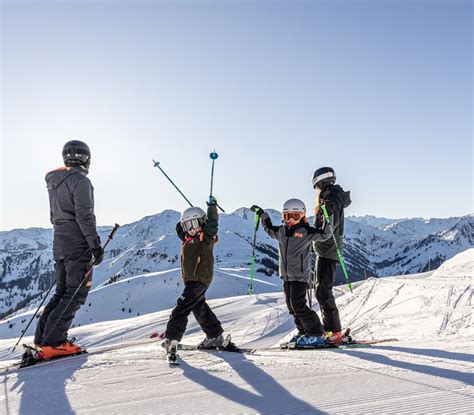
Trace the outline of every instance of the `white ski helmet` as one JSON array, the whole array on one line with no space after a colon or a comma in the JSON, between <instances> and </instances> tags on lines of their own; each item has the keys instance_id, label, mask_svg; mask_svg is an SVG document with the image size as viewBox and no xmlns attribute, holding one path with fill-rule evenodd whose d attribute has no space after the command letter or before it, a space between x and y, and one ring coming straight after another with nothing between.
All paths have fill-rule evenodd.
<instances>
[{"instance_id":1,"label":"white ski helmet","mask_svg":"<svg viewBox=\"0 0 474 415\"><path fill-rule=\"evenodd\" d=\"M306 208L304 202L298 199L288 199L284 204L282 210L282 215L284 222L291 224L295 224L299 222L302 218L306 216Z\"/></svg>"},{"instance_id":2,"label":"white ski helmet","mask_svg":"<svg viewBox=\"0 0 474 415\"><path fill-rule=\"evenodd\" d=\"M202 226L203 222L207 219L207 215L201 208L197 207L190 207L182 213L180 222L182 227L185 232L187 232L192 229L197 229Z\"/></svg>"}]
</instances>

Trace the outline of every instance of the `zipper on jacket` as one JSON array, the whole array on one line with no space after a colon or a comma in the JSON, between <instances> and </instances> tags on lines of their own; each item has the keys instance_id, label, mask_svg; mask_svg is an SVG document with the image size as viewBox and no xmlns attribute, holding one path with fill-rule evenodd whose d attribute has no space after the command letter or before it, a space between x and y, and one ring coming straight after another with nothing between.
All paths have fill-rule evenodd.
<instances>
[{"instance_id":1,"label":"zipper on jacket","mask_svg":"<svg viewBox=\"0 0 474 415\"><path fill-rule=\"evenodd\" d=\"M199 263L200 265L201 258L199 255L198 257L194 271L194 275L193 275L195 278L197 270Z\"/></svg>"},{"instance_id":2,"label":"zipper on jacket","mask_svg":"<svg viewBox=\"0 0 474 415\"><path fill-rule=\"evenodd\" d=\"M303 255L301 252L300 256L301 270L301 274L303 274Z\"/></svg>"}]
</instances>

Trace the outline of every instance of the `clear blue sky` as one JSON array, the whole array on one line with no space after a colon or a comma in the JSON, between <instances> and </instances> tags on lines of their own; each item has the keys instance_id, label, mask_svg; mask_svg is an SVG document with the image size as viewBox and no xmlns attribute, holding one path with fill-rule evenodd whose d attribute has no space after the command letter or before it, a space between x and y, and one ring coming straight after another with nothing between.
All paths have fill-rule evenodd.
<instances>
[{"instance_id":1,"label":"clear blue sky","mask_svg":"<svg viewBox=\"0 0 474 415\"><path fill-rule=\"evenodd\" d=\"M315 168L329 164L337 170L339 183L352 192L353 204L347 214L395 217L442 217L467 214L473 211L472 84L472 2L466 1L236 1L40 2L6 1L2 2L2 61L1 214L0 229L49 225L49 208L44 173L61 165L61 147L68 139L83 139L94 151L90 176L95 187L97 216L99 224L126 223L168 208L183 210L187 205L152 165L151 158L157 159L194 203L203 205L208 195L210 168L209 152L215 148L220 154L216 167L215 194L227 211L255 203L278 209L287 198L300 197L313 208L314 196L310 178Z\"/></svg>"}]
</instances>

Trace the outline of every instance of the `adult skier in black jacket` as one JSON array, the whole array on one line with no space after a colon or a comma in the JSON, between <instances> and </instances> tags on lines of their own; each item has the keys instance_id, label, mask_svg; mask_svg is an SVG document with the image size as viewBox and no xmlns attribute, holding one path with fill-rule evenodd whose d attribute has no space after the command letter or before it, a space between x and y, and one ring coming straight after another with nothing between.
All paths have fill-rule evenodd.
<instances>
[{"instance_id":1,"label":"adult skier in black jacket","mask_svg":"<svg viewBox=\"0 0 474 415\"><path fill-rule=\"evenodd\" d=\"M46 178L50 204L50 219L54 229L53 254L55 262L56 292L44 309L37 326L34 341L39 358L47 359L61 355L78 353L82 349L72 340L68 340L68 332L77 311L85 302L92 283L92 271L84 282L85 275L92 266L100 264L105 254L97 234L94 207L93 187L87 176L91 159L90 148L83 142L75 140L66 143L62 153L65 166L47 173Z\"/></svg>"},{"instance_id":2,"label":"adult skier in black jacket","mask_svg":"<svg viewBox=\"0 0 474 415\"><path fill-rule=\"evenodd\" d=\"M317 256L316 274L317 278L317 282L316 297L320 305L323 321L324 328L326 332L333 332L326 340L338 344L342 342L342 331L339 313L334 296L332 292L338 259L337 250L333 238L330 238L324 241L314 241L313 248ZM325 205L333 228L338 247L342 253L343 238L344 230L344 209L351 204L350 193L343 190L341 186L335 185L336 177L335 171L330 167L323 167L315 170L312 180L313 188L319 191L315 220L315 228L322 230L330 226L327 224L320 205Z\"/></svg>"}]
</instances>

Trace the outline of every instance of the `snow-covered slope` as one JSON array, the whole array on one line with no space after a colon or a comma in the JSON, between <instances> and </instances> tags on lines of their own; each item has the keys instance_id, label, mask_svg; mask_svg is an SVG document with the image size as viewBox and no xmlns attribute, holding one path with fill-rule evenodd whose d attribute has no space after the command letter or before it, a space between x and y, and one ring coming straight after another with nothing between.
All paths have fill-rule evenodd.
<instances>
[{"instance_id":1,"label":"snow-covered slope","mask_svg":"<svg viewBox=\"0 0 474 415\"><path fill-rule=\"evenodd\" d=\"M362 333L366 336L389 336L395 332L398 336L405 339L416 338L431 338L451 335L472 337L472 306L474 267L474 249L469 249L448 260L428 277L414 278L410 276L404 277L376 279L372 278L368 280L359 288L356 296L346 296L341 298L342 318L356 333Z\"/></svg>"},{"instance_id":2,"label":"snow-covered slope","mask_svg":"<svg viewBox=\"0 0 474 415\"><path fill-rule=\"evenodd\" d=\"M101 354L86 356L5 376L0 394L0 405L7 414L51 413L98 413L269 413L471 413L474 407L472 368L472 286L474 248L449 260L435 272L412 276L404 276L360 282L352 295L340 287L338 300L344 325L351 324L358 338L396 337L400 341L381 344L370 348L318 351L261 351L251 356L229 353L181 352L182 366L170 368L163 359L159 344L145 344ZM239 345L269 347L277 344L292 333L293 325L280 292L218 299L210 302L225 327ZM169 309L123 320L106 321L75 328L70 332L83 344L90 348L148 337L151 331L162 331L169 316ZM0 368L20 354L11 355L9 351L16 339L0 340ZM195 344L203 335L192 317L184 341Z\"/></svg>"}]
</instances>

